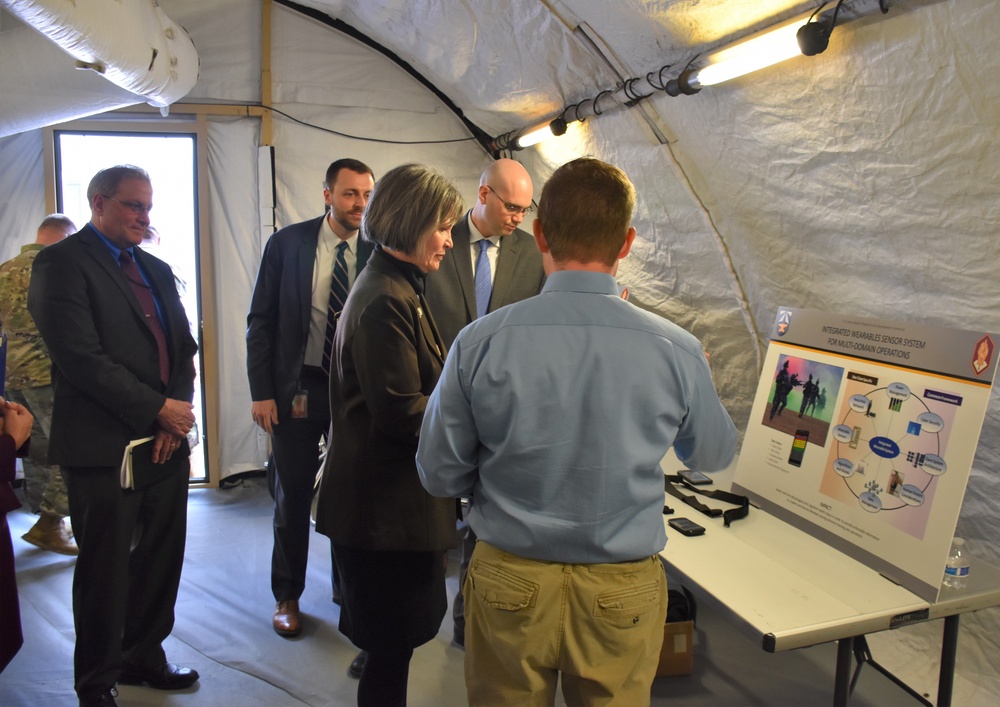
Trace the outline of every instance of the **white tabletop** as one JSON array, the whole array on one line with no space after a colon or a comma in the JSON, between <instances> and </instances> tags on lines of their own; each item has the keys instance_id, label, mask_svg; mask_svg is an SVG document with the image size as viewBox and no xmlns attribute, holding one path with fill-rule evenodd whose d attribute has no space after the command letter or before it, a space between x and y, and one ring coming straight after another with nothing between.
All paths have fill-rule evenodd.
<instances>
[{"instance_id":1,"label":"white tabletop","mask_svg":"<svg viewBox=\"0 0 1000 707\"><path fill-rule=\"evenodd\" d=\"M670 574L768 651L782 651L884 630L914 621L932 619L1000 604L1000 569L974 560L966 590L949 590L935 603L929 603L847 555L758 508L751 507L749 515L725 528L721 517L711 518L666 494L666 503L676 511L671 517L687 517L706 528L706 534L689 538L667 526L668 543L662 554ZM723 473L710 488L729 489L729 474ZM710 507L727 508L731 505L700 497ZM674 473L673 467L665 466L667 473Z\"/></svg>"}]
</instances>

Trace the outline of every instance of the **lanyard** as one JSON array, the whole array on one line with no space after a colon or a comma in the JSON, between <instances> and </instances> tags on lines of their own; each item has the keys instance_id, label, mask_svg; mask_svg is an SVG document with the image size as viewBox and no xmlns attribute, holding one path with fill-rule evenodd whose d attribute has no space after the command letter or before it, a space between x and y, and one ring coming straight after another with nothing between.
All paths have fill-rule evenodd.
<instances>
[{"instance_id":1,"label":"lanyard","mask_svg":"<svg viewBox=\"0 0 1000 707\"><path fill-rule=\"evenodd\" d=\"M748 515L750 505L748 497L716 489L712 490L699 488L689 483L680 476L665 474L665 490L676 498L700 512L713 518L721 515L724 520L724 526L729 527L732 521L742 519ZM685 495L678 486L716 500L737 505L738 507L724 511L718 508L710 508L702 502L694 495Z\"/></svg>"}]
</instances>

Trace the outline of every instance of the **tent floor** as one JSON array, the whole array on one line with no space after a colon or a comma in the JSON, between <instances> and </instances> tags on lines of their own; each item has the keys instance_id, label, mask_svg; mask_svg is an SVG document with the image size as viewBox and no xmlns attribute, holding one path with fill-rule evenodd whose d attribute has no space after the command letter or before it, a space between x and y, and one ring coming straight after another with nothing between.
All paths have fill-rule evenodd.
<instances>
[{"instance_id":1,"label":"tent floor","mask_svg":"<svg viewBox=\"0 0 1000 707\"><path fill-rule=\"evenodd\" d=\"M345 673L357 650L337 631L339 608L330 601L330 548L325 536L312 536L306 592L301 599L305 625L302 635L289 641L276 635L269 624L273 603L268 582L271 550L271 503L263 479L247 479L225 490L195 489L190 493L188 545L173 634L164 644L170 661L198 669L202 679L188 690L165 692L130 686L119 686L119 704L140 707L171 705L187 707L229 705L274 707L356 705L356 682ZM831 644L773 655L763 652L716 613L699 606L694 674L657 679L653 687L652 705L832 705L836 648ZM74 559L39 550L20 539L36 519L23 508L8 515L15 548L25 645L0 677L0 706L75 706L72 661L74 633L70 598ZM451 644L452 624L449 614L435 640L415 651L410 673L409 698L410 707L444 707L465 705L463 652ZM850 702L853 707L919 704L871 667L866 665ZM448 594L456 592L458 557L454 552L449 563Z\"/></svg>"}]
</instances>

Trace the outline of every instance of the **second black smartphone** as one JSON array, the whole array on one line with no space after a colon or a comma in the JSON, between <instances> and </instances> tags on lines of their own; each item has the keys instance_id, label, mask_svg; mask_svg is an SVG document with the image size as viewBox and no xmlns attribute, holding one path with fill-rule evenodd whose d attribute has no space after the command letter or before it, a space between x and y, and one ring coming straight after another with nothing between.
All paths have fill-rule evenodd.
<instances>
[{"instance_id":1,"label":"second black smartphone","mask_svg":"<svg viewBox=\"0 0 1000 707\"><path fill-rule=\"evenodd\" d=\"M672 518L668 520L668 525L684 535L689 536L695 536L705 534L705 528L687 518Z\"/></svg>"},{"instance_id":2,"label":"second black smartphone","mask_svg":"<svg viewBox=\"0 0 1000 707\"><path fill-rule=\"evenodd\" d=\"M713 483L711 479L702 472L690 470L680 470L677 475L689 483L695 485L709 485Z\"/></svg>"}]
</instances>

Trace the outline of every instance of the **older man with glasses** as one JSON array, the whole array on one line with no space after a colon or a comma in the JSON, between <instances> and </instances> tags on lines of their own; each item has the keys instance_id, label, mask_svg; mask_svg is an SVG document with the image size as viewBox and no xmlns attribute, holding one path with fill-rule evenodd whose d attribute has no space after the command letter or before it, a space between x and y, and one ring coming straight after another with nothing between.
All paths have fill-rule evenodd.
<instances>
[{"instance_id":1,"label":"older man with glasses","mask_svg":"<svg viewBox=\"0 0 1000 707\"><path fill-rule=\"evenodd\" d=\"M122 165L98 171L86 189L92 218L82 230L42 250L34 260L27 305L52 358L53 409L48 461L60 465L68 492L68 501L79 549L72 590L76 643L74 658L76 691L82 707L115 705L116 683L170 690L187 688L200 678L197 671L168 662L162 645L174 625L174 610L184 557L190 449L186 438L193 425L194 359L197 349L169 265L139 248L150 224L153 190L148 173L138 167ZM118 473L127 444L148 437L154 440L144 459L161 468L158 481L124 489Z\"/></svg>"},{"instance_id":2,"label":"older man with glasses","mask_svg":"<svg viewBox=\"0 0 1000 707\"><path fill-rule=\"evenodd\" d=\"M426 297L445 345L449 347L464 326L487 313L538 294L545 280L542 261L533 236L519 227L532 209L533 187L531 178L524 167L513 159L500 159L490 164L482 174L475 204L452 228L453 247L446 255L438 271L427 276ZM464 600L460 583L453 610L455 643L464 647ZM469 527L464 530L461 572L463 580L476 538Z\"/></svg>"}]
</instances>

